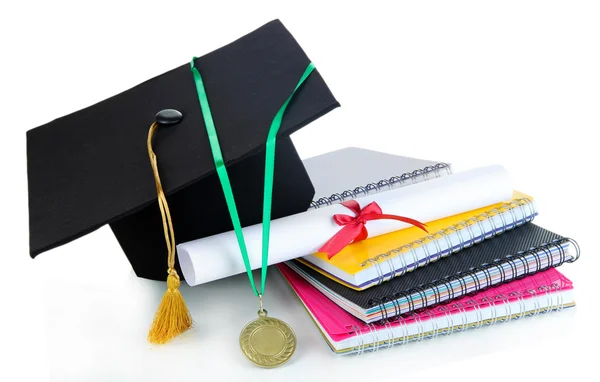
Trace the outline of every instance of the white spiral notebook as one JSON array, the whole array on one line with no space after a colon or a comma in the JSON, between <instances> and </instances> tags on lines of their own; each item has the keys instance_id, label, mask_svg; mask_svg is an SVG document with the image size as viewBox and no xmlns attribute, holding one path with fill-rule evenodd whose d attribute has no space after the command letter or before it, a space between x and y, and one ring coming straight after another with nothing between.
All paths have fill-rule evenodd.
<instances>
[{"instance_id":1,"label":"white spiral notebook","mask_svg":"<svg viewBox=\"0 0 600 382\"><path fill-rule=\"evenodd\" d=\"M364 196L452 174L452 168L450 164L438 161L426 160L390 154L361 148L349 147L302 160L315 190L315 197L310 208L318 208L351 199L355 199Z\"/></svg>"}]
</instances>

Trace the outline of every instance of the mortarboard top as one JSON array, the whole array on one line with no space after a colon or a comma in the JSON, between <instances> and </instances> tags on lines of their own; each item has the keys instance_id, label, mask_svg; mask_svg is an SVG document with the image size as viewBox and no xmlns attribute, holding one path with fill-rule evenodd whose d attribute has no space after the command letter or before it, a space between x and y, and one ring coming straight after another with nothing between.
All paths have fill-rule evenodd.
<instances>
[{"instance_id":1,"label":"mortarboard top","mask_svg":"<svg viewBox=\"0 0 600 382\"><path fill-rule=\"evenodd\" d=\"M156 189L146 147L147 130L162 109L176 109L184 115L180 123L158 129L153 144L158 159L163 186L168 197L177 243L183 242L231 230L232 226L215 168L190 66L185 64L106 100L28 131L27 144L29 196L30 251L32 257L76 239L105 225L109 224L138 276L164 281L166 273L164 234L156 194ZM261 222L264 170L264 146L272 118L291 93L310 60L280 21L275 20L230 44L196 59L194 64L202 74L243 226ZM272 219L307 210L315 190L288 135L339 106L319 73L315 70L295 94L286 111L280 131L277 149Z\"/></svg>"}]
</instances>

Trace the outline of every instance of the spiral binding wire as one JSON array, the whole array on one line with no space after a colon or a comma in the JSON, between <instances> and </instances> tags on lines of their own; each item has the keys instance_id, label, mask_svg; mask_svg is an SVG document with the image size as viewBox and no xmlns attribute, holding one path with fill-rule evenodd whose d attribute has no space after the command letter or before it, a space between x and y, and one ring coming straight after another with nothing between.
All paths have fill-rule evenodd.
<instances>
[{"instance_id":1,"label":"spiral binding wire","mask_svg":"<svg viewBox=\"0 0 600 382\"><path fill-rule=\"evenodd\" d=\"M371 263L377 273L377 285L414 270L419 267L427 265L451 254L474 245L492 237L513 229L533 220L536 214L532 201L527 198L519 198L503 204L498 207L482 213L417 240L364 261L360 264L361 268ZM450 238L451 233L456 233L459 238L459 247L455 248ZM491 233L487 233L483 225L483 221L489 221L492 227ZM472 227L477 224L482 235L476 237ZM499 216L503 225L499 228L494 220L494 216ZM419 248L426 254L424 258L420 260L417 254ZM518 218L515 212L516 208L520 210L522 215L522 221ZM433 243L436 249L433 254L428 247L429 243ZM504 215L508 212L511 216L512 220L508 223ZM446 241L446 247L443 251L440 243L442 239ZM395 261L401 263L397 267ZM407 263L407 256L411 261ZM463 236L464 231L468 232ZM424 264L419 264L424 261Z\"/></svg>"},{"instance_id":2,"label":"spiral binding wire","mask_svg":"<svg viewBox=\"0 0 600 382\"><path fill-rule=\"evenodd\" d=\"M384 191L398 188L428 180L432 178L437 178L452 173L451 165L446 163L439 163L432 166L426 166L425 168L405 173L399 176L394 176L388 179L384 179L374 183L370 183L364 186L357 187L352 190L347 190L340 193L336 193L328 197L322 197L310 203L309 210L316 209L334 204L338 204L348 200L356 199L365 196L370 195Z\"/></svg>"},{"instance_id":3,"label":"spiral binding wire","mask_svg":"<svg viewBox=\"0 0 600 382\"><path fill-rule=\"evenodd\" d=\"M373 307L378 306L383 320L390 320L397 316L414 311L421 308L432 307L441 304L448 303L457 298L469 294L468 284L465 280L472 279L476 287L473 293L481 292L493 286L498 286L504 283L523 278L534 273L541 272L553 267L557 267L566 262L572 263L580 257L580 248L575 240L568 238L556 239L549 243L542 244L537 247L498 259L491 263L483 264L468 271L458 273L404 292L370 300L368 306ZM562 246L568 242L575 252L571 259L567 260L566 250ZM499 280L492 285L491 270L496 270L499 275ZM392 317L388 314L385 304L392 302L394 310ZM444 286L448 294L447 298L441 299L440 286ZM407 302L408 308L403 311L399 302L403 297ZM535 266L530 266L526 256L532 256L535 261ZM519 264L523 266L524 271L522 275L516 276ZM503 268L506 263L511 269L509 278ZM559 259L555 263L552 250L558 251ZM452 286L452 281L459 282L459 290ZM433 290L433 294L428 297L427 290ZM546 262L546 266L541 265Z\"/></svg>"},{"instance_id":4,"label":"spiral binding wire","mask_svg":"<svg viewBox=\"0 0 600 382\"><path fill-rule=\"evenodd\" d=\"M366 324L367 331L357 326L350 326L348 333L354 335L357 339L358 343L352 352L358 354L377 351L382 348L388 348L399 345L405 345L411 342L418 342L424 339L432 339L441 335L450 335L456 332L461 332L471 329L478 329L482 327L538 315L561 311L565 306L560 285L555 282L548 286L541 286L534 290L530 289L522 292L511 292L508 296L501 294L491 297L485 297L480 299L472 298L463 303L457 302L439 306L434 309L427 309L422 312L428 317L424 317L414 312L396 317L392 320L383 320L376 324ZM525 298L534 298L534 310L526 310ZM492 317L484 320L482 310L491 306ZM469 310L476 313L476 321L469 324L467 314ZM515 300L519 305L519 312L512 312L511 305ZM416 334L409 335L409 325L417 327ZM546 302L543 307L537 297L542 295L546 296ZM440 316L444 316L445 324L441 329L438 323ZM433 329L426 329L425 323L431 321ZM498 316L498 310L500 306L504 306L504 312ZM401 330L400 336L394 337L394 330Z\"/></svg>"}]
</instances>

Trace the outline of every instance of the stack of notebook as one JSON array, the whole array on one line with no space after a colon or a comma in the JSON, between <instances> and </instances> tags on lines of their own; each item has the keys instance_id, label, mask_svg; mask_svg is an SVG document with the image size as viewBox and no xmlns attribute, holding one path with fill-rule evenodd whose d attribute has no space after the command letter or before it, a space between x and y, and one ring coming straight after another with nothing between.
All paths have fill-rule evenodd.
<instances>
[{"instance_id":1,"label":"stack of notebook","mask_svg":"<svg viewBox=\"0 0 600 382\"><path fill-rule=\"evenodd\" d=\"M413 226L350 244L329 259L326 253L316 253L280 264L278 268L299 298L333 351L339 354L361 353L395 345L535 315L561 310L575 305L571 281L554 268L579 258L579 247L574 240L556 234L532 223L538 212L533 197L516 191L509 200L427 222L427 233ZM305 164L318 195L331 195L315 200L310 208L316 208L400 187L407 187L444 176L452 176L452 168L447 164L389 155L361 149L349 148L307 160ZM352 168L352 173L331 175L330 168Z\"/></svg>"}]
</instances>

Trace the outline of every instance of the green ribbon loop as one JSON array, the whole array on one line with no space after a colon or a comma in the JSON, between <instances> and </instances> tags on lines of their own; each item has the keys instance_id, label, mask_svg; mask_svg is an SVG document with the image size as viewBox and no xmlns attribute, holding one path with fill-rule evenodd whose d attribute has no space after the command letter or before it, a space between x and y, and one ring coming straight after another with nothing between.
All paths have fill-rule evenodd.
<instances>
[{"instance_id":1,"label":"green ribbon loop","mask_svg":"<svg viewBox=\"0 0 600 382\"><path fill-rule=\"evenodd\" d=\"M266 142L264 187L263 194L262 241L261 290L256 287L251 267L247 249L232 189L219 142L218 137L201 75L195 66L195 56L191 62L191 69L195 82L198 97L205 124L216 169L224 194L236 237L251 286L256 296L262 295L265 289L268 263L273 184L274 178L274 170L276 143L277 135L281 125L286 108L298 89L315 68L313 62L308 65L293 91L278 111L272 121Z\"/></svg>"}]
</instances>

